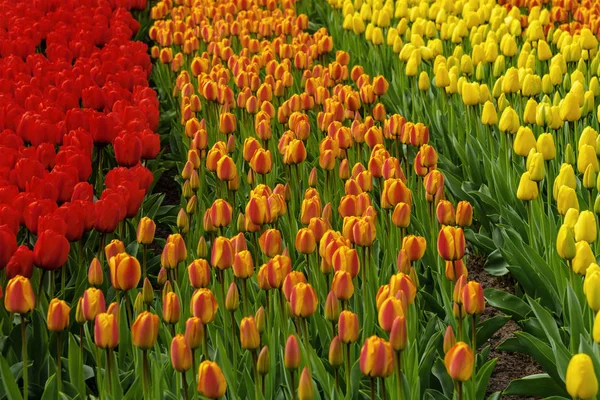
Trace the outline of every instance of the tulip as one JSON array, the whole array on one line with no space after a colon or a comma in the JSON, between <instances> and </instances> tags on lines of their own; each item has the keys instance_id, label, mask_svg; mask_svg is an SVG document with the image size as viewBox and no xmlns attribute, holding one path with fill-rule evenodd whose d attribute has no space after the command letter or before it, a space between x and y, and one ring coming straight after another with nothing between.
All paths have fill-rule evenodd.
<instances>
[{"instance_id":1,"label":"tulip","mask_svg":"<svg viewBox=\"0 0 600 400\"><path fill-rule=\"evenodd\" d=\"M159 323L159 319L157 315L146 311L144 311L137 317L131 328L133 345L143 350L148 350L154 347L158 337Z\"/></svg>"},{"instance_id":2,"label":"tulip","mask_svg":"<svg viewBox=\"0 0 600 400\"><path fill-rule=\"evenodd\" d=\"M465 200L459 202L456 208L456 225L463 227L469 226L472 224L473 214L473 209L471 204L467 201L463 201Z\"/></svg>"},{"instance_id":3,"label":"tulip","mask_svg":"<svg viewBox=\"0 0 600 400\"><path fill-rule=\"evenodd\" d=\"M105 246L104 250L105 254L107 260L111 260L110 259L118 254L125 252L125 247L123 242L119 240L113 239L109 244Z\"/></svg>"},{"instance_id":4,"label":"tulip","mask_svg":"<svg viewBox=\"0 0 600 400\"><path fill-rule=\"evenodd\" d=\"M112 349L118 345L119 339L119 335L117 318L114 315L106 313L99 313L95 319L94 339L97 346L104 349Z\"/></svg>"},{"instance_id":5,"label":"tulip","mask_svg":"<svg viewBox=\"0 0 600 400\"><path fill-rule=\"evenodd\" d=\"M88 271L88 282L91 286L95 286L97 287L102 285L103 281L103 274L102 267L99 260L95 257L90 264Z\"/></svg>"},{"instance_id":6,"label":"tulip","mask_svg":"<svg viewBox=\"0 0 600 400\"><path fill-rule=\"evenodd\" d=\"M30 279L33 273L33 252L25 245L20 245L14 252L6 265L6 278L9 280L19 275ZM8 249L9 246L5 243L3 247L9 253L13 250Z\"/></svg>"},{"instance_id":7,"label":"tulip","mask_svg":"<svg viewBox=\"0 0 600 400\"><path fill-rule=\"evenodd\" d=\"M171 345L171 362L174 369L179 372L184 372L188 370L192 367L192 352L186 336L179 334L173 337ZM187 390L187 385L184 384L184 390Z\"/></svg>"},{"instance_id":8,"label":"tulip","mask_svg":"<svg viewBox=\"0 0 600 400\"><path fill-rule=\"evenodd\" d=\"M536 148L537 152L541 153L545 161L548 161L554 159L556 155L556 150L553 137L550 133L543 133L539 135L536 144Z\"/></svg>"},{"instance_id":9,"label":"tulip","mask_svg":"<svg viewBox=\"0 0 600 400\"><path fill-rule=\"evenodd\" d=\"M230 240L222 236L217 237L212 245L211 252L211 265L215 268L221 271L230 268L233 264L233 260L234 256L233 247Z\"/></svg>"},{"instance_id":10,"label":"tulip","mask_svg":"<svg viewBox=\"0 0 600 400\"><path fill-rule=\"evenodd\" d=\"M325 316L327 320L332 322L332 324L337 323L341 310L340 309L340 304L334 292L330 291L327 297L325 305Z\"/></svg>"},{"instance_id":11,"label":"tulip","mask_svg":"<svg viewBox=\"0 0 600 400\"><path fill-rule=\"evenodd\" d=\"M592 264L588 269L585 276L583 288L589 306L596 314L600 309L600 268Z\"/></svg>"},{"instance_id":12,"label":"tulip","mask_svg":"<svg viewBox=\"0 0 600 400\"><path fill-rule=\"evenodd\" d=\"M590 356L583 353L573 355L570 361L567 368L565 379L567 391L572 397L584 400L595 398L598 392L598 383L593 362Z\"/></svg>"},{"instance_id":13,"label":"tulip","mask_svg":"<svg viewBox=\"0 0 600 400\"><path fill-rule=\"evenodd\" d=\"M298 389L298 400L314 400L314 390L311 375L307 367L304 368L301 374Z\"/></svg>"},{"instance_id":14,"label":"tulip","mask_svg":"<svg viewBox=\"0 0 600 400\"><path fill-rule=\"evenodd\" d=\"M290 335L286 342L284 353L284 364L286 369L291 370L295 370L299 367L301 355L298 341L295 335Z\"/></svg>"},{"instance_id":15,"label":"tulip","mask_svg":"<svg viewBox=\"0 0 600 400\"><path fill-rule=\"evenodd\" d=\"M239 307L239 294L237 286L234 281L230 285L226 295L225 304L227 310L232 312L236 311Z\"/></svg>"},{"instance_id":16,"label":"tulip","mask_svg":"<svg viewBox=\"0 0 600 400\"><path fill-rule=\"evenodd\" d=\"M407 326L406 320L404 316L398 316L394 321L391 328L390 335L390 342L395 351L402 351L406 348L408 339Z\"/></svg>"},{"instance_id":17,"label":"tulip","mask_svg":"<svg viewBox=\"0 0 600 400\"><path fill-rule=\"evenodd\" d=\"M143 217L140 221L138 225L137 232L137 242L141 244L146 245L150 244L153 242L156 229L156 225L153 220L147 217Z\"/></svg>"},{"instance_id":18,"label":"tulip","mask_svg":"<svg viewBox=\"0 0 600 400\"><path fill-rule=\"evenodd\" d=\"M444 358L444 362L448 373L453 380L460 383L468 381L471 377L473 373L474 361L474 355L469 346L463 342L458 342L449 349Z\"/></svg>"},{"instance_id":19,"label":"tulip","mask_svg":"<svg viewBox=\"0 0 600 400\"><path fill-rule=\"evenodd\" d=\"M342 270L338 270L334 275L332 283L332 289L338 299L344 301L348 301L352 296L354 292L354 287L351 274Z\"/></svg>"},{"instance_id":20,"label":"tulip","mask_svg":"<svg viewBox=\"0 0 600 400\"><path fill-rule=\"evenodd\" d=\"M454 207L451 202L445 200L441 200L438 204L436 210L436 214L438 221L441 225L451 225L455 223L455 212Z\"/></svg>"},{"instance_id":21,"label":"tulip","mask_svg":"<svg viewBox=\"0 0 600 400\"><path fill-rule=\"evenodd\" d=\"M444 354L448 353L449 350L456 344L456 340L453 328L449 325L446 329L444 336L443 345Z\"/></svg>"},{"instance_id":22,"label":"tulip","mask_svg":"<svg viewBox=\"0 0 600 400\"><path fill-rule=\"evenodd\" d=\"M271 258L281 253L283 244L282 241L281 232L276 229L268 229L260 236L259 240L259 244L262 252L266 255Z\"/></svg>"},{"instance_id":23,"label":"tulip","mask_svg":"<svg viewBox=\"0 0 600 400\"><path fill-rule=\"evenodd\" d=\"M124 253L120 253L110 259L109 263L110 269L110 276L113 287L117 290L127 291L132 289L137 286L141 277L141 270L139 262L136 258Z\"/></svg>"},{"instance_id":24,"label":"tulip","mask_svg":"<svg viewBox=\"0 0 600 400\"><path fill-rule=\"evenodd\" d=\"M390 332L392 328L392 325L397 317L405 316L404 315L405 312L401 301L395 297L389 297L382 302L378 311L378 320L379 324L384 331Z\"/></svg>"},{"instance_id":25,"label":"tulip","mask_svg":"<svg viewBox=\"0 0 600 400\"><path fill-rule=\"evenodd\" d=\"M242 348L248 350L253 350L257 349L260 345L260 335L258 331L255 319L252 317L244 317L240 323L240 340Z\"/></svg>"},{"instance_id":26,"label":"tulip","mask_svg":"<svg viewBox=\"0 0 600 400\"><path fill-rule=\"evenodd\" d=\"M292 290L290 297L290 302L293 315L297 317L301 317L305 318L311 315L315 312L318 305L318 298L315 290L310 284L304 283L298 283Z\"/></svg>"},{"instance_id":27,"label":"tulip","mask_svg":"<svg viewBox=\"0 0 600 400\"><path fill-rule=\"evenodd\" d=\"M596 313L596 316L594 320L593 327L592 337L593 339L596 343L600 343L600 313Z\"/></svg>"},{"instance_id":28,"label":"tulip","mask_svg":"<svg viewBox=\"0 0 600 400\"><path fill-rule=\"evenodd\" d=\"M204 288L208 287L210 284L211 269L206 260L202 259L195 259L188 267L188 275L190 283L195 289Z\"/></svg>"},{"instance_id":29,"label":"tulip","mask_svg":"<svg viewBox=\"0 0 600 400\"><path fill-rule=\"evenodd\" d=\"M191 305L192 312L194 316L200 318L203 324L206 324L211 322L215 319L216 313L218 310L218 304L216 299L210 289L202 288L196 290L192 296Z\"/></svg>"},{"instance_id":30,"label":"tulip","mask_svg":"<svg viewBox=\"0 0 600 400\"><path fill-rule=\"evenodd\" d=\"M204 361L199 365L198 386L198 390L200 394L211 399L217 399L224 396L226 392L227 386L226 380L219 366L215 362L209 361Z\"/></svg>"},{"instance_id":31,"label":"tulip","mask_svg":"<svg viewBox=\"0 0 600 400\"><path fill-rule=\"evenodd\" d=\"M359 331L359 327L358 316L350 311L345 310L340 313L338 321L338 336L342 342L347 344L355 342L358 338Z\"/></svg>"},{"instance_id":32,"label":"tulip","mask_svg":"<svg viewBox=\"0 0 600 400\"><path fill-rule=\"evenodd\" d=\"M11 278L6 287L6 291L4 297L4 304L7 311L11 313L27 314L33 310L35 306L35 297L29 279L19 275L15 276L17 277Z\"/></svg>"},{"instance_id":33,"label":"tulip","mask_svg":"<svg viewBox=\"0 0 600 400\"><path fill-rule=\"evenodd\" d=\"M70 247L69 243L65 236L51 230L46 230L39 235L33 250L33 259L36 266L44 270L56 270L65 264L68 258Z\"/></svg>"},{"instance_id":34,"label":"tulip","mask_svg":"<svg viewBox=\"0 0 600 400\"><path fill-rule=\"evenodd\" d=\"M446 261L445 274L447 279L453 282L455 282L462 276L468 277L468 272L463 260L456 260L452 261Z\"/></svg>"},{"instance_id":35,"label":"tulip","mask_svg":"<svg viewBox=\"0 0 600 400\"><path fill-rule=\"evenodd\" d=\"M394 365L394 356L393 349L389 342L376 336L370 336L365 342L361 350L359 363L361 372L365 375L372 377L380 377L384 378L389 376L393 373Z\"/></svg>"},{"instance_id":36,"label":"tulip","mask_svg":"<svg viewBox=\"0 0 600 400\"><path fill-rule=\"evenodd\" d=\"M426 238L419 236L409 235L404 237L402 243L402 248L405 249L410 260L411 261L416 261L422 258L425 252L426 248Z\"/></svg>"},{"instance_id":37,"label":"tulip","mask_svg":"<svg viewBox=\"0 0 600 400\"><path fill-rule=\"evenodd\" d=\"M84 292L81 303L81 307L85 320L88 321L94 320L98 314L106 312L106 307L105 300L103 292L99 289L89 288Z\"/></svg>"},{"instance_id":38,"label":"tulip","mask_svg":"<svg viewBox=\"0 0 600 400\"><path fill-rule=\"evenodd\" d=\"M536 199L538 196L538 187L537 183L532 180L531 176L529 171L527 171L522 174L517 191L517 198L524 201L530 201Z\"/></svg>"},{"instance_id":39,"label":"tulip","mask_svg":"<svg viewBox=\"0 0 600 400\"><path fill-rule=\"evenodd\" d=\"M313 253L316 247L316 239L314 234L312 230L308 228L301 228L298 232L296 236L295 245L297 251L303 254L307 255Z\"/></svg>"},{"instance_id":40,"label":"tulip","mask_svg":"<svg viewBox=\"0 0 600 400\"><path fill-rule=\"evenodd\" d=\"M575 239L577 241L581 241L583 240L589 243L595 243L597 235L596 224L596 219L594 214L590 211L586 211L582 211L579 215L577 222L574 227Z\"/></svg>"},{"instance_id":41,"label":"tulip","mask_svg":"<svg viewBox=\"0 0 600 400\"><path fill-rule=\"evenodd\" d=\"M165 323L170 324L176 324L179 320L181 312L181 307L179 298L175 292L169 292L164 296L163 301L163 319Z\"/></svg>"},{"instance_id":42,"label":"tulip","mask_svg":"<svg viewBox=\"0 0 600 400\"><path fill-rule=\"evenodd\" d=\"M258 356L257 363L257 371L260 376L264 376L265 375L269 372L270 366L270 354L267 346L263 346Z\"/></svg>"},{"instance_id":43,"label":"tulip","mask_svg":"<svg viewBox=\"0 0 600 400\"><path fill-rule=\"evenodd\" d=\"M572 260L571 265L573 272L578 274L585 275L586 271L591 264L596 262L596 259L590 246L586 241L580 241L576 243L575 250L576 248L575 256Z\"/></svg>"},{"instance_id":44,"label":"tulip","mask_svg":"<svg viewBox=\"0 0 600 400\"><path fill-rule=\"evenodd\" d=\"M440 231L438 238L438 243L437 245L439 254L443 259L451 261L460 259L464 256L465 246L465 240L462 228L456 228L449 226L444 226Z\"/></svg>"},{"instance_id":45,"label":"tulip","mask_svg":"<svg viewBox=\"0 0 600 400\"><path fill-rule=\"evenodd\" d=\"M48 330L56 332L60 332L66 329L69 325L69 318L70 308L65 301L54 298L50 303L48 307L47 322Z\"/></svg>"}]
</instances>

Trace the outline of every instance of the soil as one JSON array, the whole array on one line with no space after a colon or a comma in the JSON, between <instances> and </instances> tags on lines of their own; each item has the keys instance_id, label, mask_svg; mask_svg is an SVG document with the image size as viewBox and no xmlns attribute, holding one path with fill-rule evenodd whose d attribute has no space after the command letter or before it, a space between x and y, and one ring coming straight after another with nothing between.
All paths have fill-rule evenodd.
<instances>
[{"instance_id":1,"label":"soil","mask_svg":"<svg viewBox=\"0 0 600 400\"><path fill-rule=\"evenodd\" d=\"M496 392L504 390L512 380L533 374L544 373L538 363L528 355L520 353L511 353L498 350L498 346L505 340L515 335L513 333L521 329L514 321L510 320L489 339L490 350L489 357L498 359L493 374L491 375L486 395ZM470 255L468 265L469 279L479 281L484 288L493 288L505 291L514 294L514 288L515 284L512 278L508 275L500 277L493 276L487 273L484 268L485 261L485 257L478 255ZM490 306L487 306L480 320L485 320L500 315L504 315L502 312ZM513 400L538 399L534 397L508 396L501 396L502 399Z\"/></svg>"}]
</instances>

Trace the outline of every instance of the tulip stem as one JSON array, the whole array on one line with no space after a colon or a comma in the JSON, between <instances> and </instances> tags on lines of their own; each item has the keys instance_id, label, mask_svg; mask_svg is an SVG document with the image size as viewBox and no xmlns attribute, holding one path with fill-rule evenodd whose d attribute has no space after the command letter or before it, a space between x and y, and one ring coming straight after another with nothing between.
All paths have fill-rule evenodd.
<instances>
[{"instance_id":1,"label":"tulip stem","mask_svg":"<svg viewBox=\"0 0 600 400\"><path fill-rule=\"evenodd\" d=\"M339 383L339 374L338 369L336 366L334 369L334 376L335 382L336 392L340 390Z\"/></svg>"},{"instance_id":2,"label":"tulip stem","mask_svg":"<svg viewBox=\"0 0 600 400\"><path fill-rule=\"evenodd\" d=\"M84 325L82 324L80 324L80 355L82 360L83 360L84 354L83 346L84 336Z\"/></svg>"},{"instance_id":3,"label":"tulip stem","mask_svg":"<svg viewBox=\"0 0 600 400\"><path fill-rule=\"evenodd\" d=\"M149 400L150 396L149 390L150 388L149 384L150 382L150 375L148 355L148 351L147 349L143 349L143 354L142 363L143 369L142 374L143 384L144 398Z\"/></svg>"},{"instance_id":4,"label":"tulip stem","mask_svg":"<svg viewBox=\"0 0 600 400\"><path fill-rule=\"evenodd\" d=\"M306 268L306 273L308 282L310 282L311 278L310 270L309 259L309 254L305 254ZM313 283L314 285L314 282Z\"/></svg>"},{"instance_id":5,"label":"tulip stem","mask_svg":"<svg viewBox=\"0 0 600 400\"><path fill-rule=\"evenodd\" d=\"M385 378L383 377L382 376L380 381L381 383L381 394L382 400L386 400L387 398L386 390L385 385Z\"/></svg>"},{"instance_id":6,"label":"tulip stem","mask_svg":"<svg viewBox=\"0 0 600 400\"><path fill-rule=\"evenodd\" d=\"M477 314L473 314L472 317L472 347L474 356L476 356L477 346L476 340L477 334ZM475 362L474 365L474 369L475 371L476 364Z\"/></svg>"},{"instance_id":7,"label":"tulip stem","mask_svg":"<svg viewBox=\"0 0 600 400\"><path fill-rule=\"evenodd\" d=\"M292 393L292 399L295 400L296 400L297 396L296 390L295 379L295 371L293 370L291 370L291 387L290 389Z\"/></svg>"},{"instance_id":8,"label":"tulip stem","mask_svg":"<svg viewBox=\"0 0 600 400\"><path fill-rule=\"evenodd\" d=\"M375 379L372 377L370 377L370 398L371 400L375 400Z\"/></svg>"},{"instance_id":9,"label":"tulip stem","mask_svg":"<svg viewBox=\"0 0 600 400\"><path fill-rule=\"evenodd\" d=\"M40 303L43 289L43 285L45 274L46 274L46 270L42 270L42 271L40 279L38 291L38 295L36 299L39 305Z\"/></svg>"},{"instance_id":10,"label":"tulip stem","mask_svg":"<svg viewBox=\"0 0 600 400\"><path fill-rule=\"evenodd\" d=\"M348 396L350 392L350 343L347 343L346 350L346 355L345 359L346 365L346 392L346 396Z\"/></svg>"},{"instance_id":11,"label":"tulip stem","mask_svg":"<svg viewBox=\"0 0 600 400\"><path fill-rule=\"evenodd\" d=\"M532 220L532 201L526 201L525 204L527 214L528 222L528 238L530 247L534 248L535 250L535 245L532 233L532 227L533 229Z\"/></svg>"},{"instance_id":12,"label":"tulip stem","mask_svg":"<svg viewBox=\"0 0 600 400\"><path fill-rule=\"evenodd\" d=\"M128 321L130 328L132 325L132 306L131 302L130 297L127 291L124 292L126 306L126 310Z\"/></svg>"},{"instance_id":13,"label":"tulip stem","mask_svg":"<svg viewBox=\"0 0 600 400\"><path fill-rule=\"evenodd\" d=\"M246 279L242 279L242 286L244 299L243 303L243 307L244 315L245 317L249 315L248 312L248 304L249 300L247 290L247 283Z\"/></svg>"},{"instance_id":14,"label":"tulip stem","mask_svg":"<svg viewBox=\"0 0 600 400\"><path fill-rule=\"evenodd\" d=\"M187 400L188 400L188 386L186 376L186 371L183 371L182 374L182 383L184 395L184 399Z\"/></svg>"},{"instance_id":15,"label":"tulip stem","mask_svg":"<svg viewBox=\"0 0 600 400\"><path fill-rule=\"evenodd\" d=\"M259 378L257 366L258 359L258 355L256 349L255 349L251 351L253 362L254 381L255 393L255 398L258 399L260 390L259 387Z\"/></svg>"},{"instance_id":16,"label":"tulip stem","mask_svg":"<svg viewBox=\"0 0 600 400\"><path fill-rule=\"evenodd\" d=\"M147 255L146 253L147 249L146 244L143 244L143 264L142 262L143 270L143 278L146 278L147 276Z\"/></svg>"},{"instance_id":17,"label":"tulip stem","mask_svg":"<svg viewBox=\"0 0 600 400\"><path fill-rule=\"evenodd\" d=\"M237 371L237 367L236 346L236 335L235 324L236 326L235 320L234 311L231 311L230 316L231 314L231 322L232 342L232 358L234 367L234 371L238 372Z\"/></svg>"},{"instance_id":18,"label":"tulip stem","mask_svg":"<svg viewBox=\"0 0 600 400\"><path fill-rule=\"evenodd\" d=\"M457 382L457 390L458 400L462 400L463 399L462 382Z\"/></svg>"},{"instance_id":19,"label":"tulip stem","mask_svg":"<svg viewBox=\"0 0 600 400\"><path fill-rule=\"evenodd\" d=\"M66 298L65 288L66 284L66 265L63 265L61 268L61 291L63 298Z\"/></svg>"},{"instance_id":20,"label":"tulip stem","mask_svg":"<svg viewBox=\"0 0 600 400\"><path fill-rule=\"evenodd\" d=\"M401 351L397 351L396 354L396 361L397 365L396 368L397 378L398 394L398 398L401 399L403 398L402 383L402 372Z\"/></svg>"},{"instance_id":21,"label":"tulip stem","mask_svg":"<svg viewBox=\"0 0 600 400\"><path fill-rule=\"evenodd\" d=\"M110 353L110 349L106 348L106 372L108 379L108 390L111 395L112 395L113 390L112 389L112 383L111 368Z\"/></svg>"},{"instance_id":22,"label":"tulip stem","mask_svg":"<svg viewBox=\"0 0 600 400\"><path fill-rule=\"evenodd\" d=\"M28 399L28 386L29 382L28 375L27 347L26 338L26 324L27 322L24 314L21 314L21 329L22 351L23 373L23 399L26 400Z\"/></svg>"},{"instance_id":23,"label":"tulip stem","mask_svg":"<svg viewBox=\"0 0 600 400\"><path fill-rule=\"evenodd\" d=\"M56 336L57 346L57 384L58 392L60 393L62 385L61 372L61 347L60 332L57 332L57 338Z\"/></svg>"},{"instance_id":24,"label":"tulip stem","mask_svg":"<svg viewBox=\"0 0 600 400\"><path fill-rule=\"evenodd\" d=\"M203 349L205 360L209 360L208 342L207 338L208 332L207 329L204 333L203 338Z\"/></svg>"}]
</instances>

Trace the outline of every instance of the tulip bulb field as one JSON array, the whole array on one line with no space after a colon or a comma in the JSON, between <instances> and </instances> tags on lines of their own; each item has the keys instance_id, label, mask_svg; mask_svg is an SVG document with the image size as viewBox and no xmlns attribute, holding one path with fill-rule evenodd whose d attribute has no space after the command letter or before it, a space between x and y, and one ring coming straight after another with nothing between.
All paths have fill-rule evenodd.
<instances>
[{"instance_id":1,"label":"tulip bulb field","mask_svg":"<svg viewBox=\"0 0 600 400\"><path fill-rule=\"evenodd\" d=\"M359 399L398 400L597 399L600 370L600 173L600 1L583 0L0 0L0 399L185 399Z\"/></svg>"}]
</instances>

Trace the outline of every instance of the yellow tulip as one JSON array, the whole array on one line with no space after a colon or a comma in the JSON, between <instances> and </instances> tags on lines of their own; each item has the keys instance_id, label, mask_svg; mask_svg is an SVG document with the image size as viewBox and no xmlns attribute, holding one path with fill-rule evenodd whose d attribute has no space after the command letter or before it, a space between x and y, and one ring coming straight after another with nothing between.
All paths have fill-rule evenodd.
<instances>
[{"instance_id":1,"label":"yellow tulip","mask_svg":"<svg viewBox=\"0 0 600 400\"><path fill-rule=\"evenodd\" d=\"M579 210L579 205L576 193L574 189L568 186L564 185L560 187L558 194L557 203L558 210L561 215L565 214L569 208L574 208Z\"/></svg>"},{"instance_id":2,"label":"yellow tulip","mask_svg":"<svg viewBox=\"0 0 600 400\"><path fill-rule=\"evenodd\" d=\"M596 260L592 250L588 242L584 241L580 241L576 243L576 251L575 256L572 261L571 266L574 272L581 275L585 275L588 268L593 262L594 264Z\"/></svg>"},{"instance_id":3,"label":"yellow tulip","mask_svg":"<svg viewBox=\"0 0 600 400\"><path fill-rule=\"evenodd\" d=\"M486 101L483 107L481 120L482 124L487 125L496 125L498 122L498 118L496 110L493 103L490 100Z\"/></svg>"},{"instance_id":4,"label":"yellow tulip","mask_svg":"<svg viewBox=\"0 0 600 400\"><path fill-rule=\"evenodd\" d=\"M574 398L578 398L582 400L586 400L594 398L598 392L598 383L592 359L586 354L581 353L573 356L568 365L565 378L567 391Z\"/></svg>"},{"instance_id":5,"label":"yellow tulip","mask_svg":"<svg viewBox=\"0 0 600 400\"><path fill-rule=\"evenodd\" d=\"M566 163L562 163L558 176L555 178L553 186L553 198L556 199L558 198L559 191L563 185L567 186L574 189L576 186L576 180L574 171L572 166Z\"/></svg>"},{"instance_id":6,"label":"yellow tulip","mask_svg":"<svg viewBox=\"0 0 600 400\"><path fill-rule=\"evenodd\" d=\"M585 241L589 243L595 242L597 236L596 219L594 213L590 211L586 210L587 211L582 211L579 215L577 222L574 227L575 239L577 241Z\"/></svg>"},{"instance_id":7,"label":"yellow tulip","mask_svg":"<svg viewBox=\"0 0 600 400\"><path fill-rule=\"evenodd\" d=\"M527 127L522 126L518 128L516 136L514 140L513 147L514 152L518 155L524 157L528 155L530 150L535 148L536 144L536 140L531 129Z\"/></svg>"},{"instance_id":8,"label":"yellow tulip","mask_svg":"<svg viewBox=\"0 0 600 400\"><path fill-rule=\"evenodd\" d=\"M429 77L426 71L422 71L419 76L418 84L419 90L424 91L425 91L429 90L430 86L430 82Z\"/></svg>"},{"instance_id":9,"label":"yellow tulip","mask_svg":"<svg viewBox=\"0 0 600 400\"><path fill-rule=\"evenodd\" d=\"M536 149L538 153L541 153L545 161L551 160L555 158L556 154L556 150L553 137L550 133L543 133L539 135L536 144Z\"/></svg>"},{"instance_id":10,"label":"yellow tulip","mask_svg":"<svg viewBox=\"0 0 600 400\"><path fill-rule=\"evenodd\" d=\"M545 174L545 165L543 156L541 153L537 153L534 148L532 148L527 158L527 170L530 174L530 179L535 182L540 182L544 178Z\"/></svg>"},{"instance_id":11,"label":"yellow tulip","mask_svg":"<svg viewBox=\"0 0 600 400\"><path fill-rule=\"evenodd\" d=\"M538 188L537 183L530 179L530 175L528 171L527 171L522 174L517 191L517 198L524 201L528 201L536 199L538 196Z\"/></svg>"},{"instance_id":12,"label":"yellow tulip","mask_svg":"<svg viewBox=\"0 0 600 400\"><path fill-rule=\"evenodd\" d=\"M518 116L516 112L512 107L508 106L504 110L500 118L499 124L499 128L501 132L516 133L518 130L520 125Z\"/></svg>"},{"instance_id":13,"label":"yellow tulip","mask_svg":"<svg viewBox=\"0 0 600 400\"><path fill-rule=\"evenodd\" d=\"M598 164L598 160L595 147L585 144L580 147L578 157L577 165L579 173L584 173L588 166L592 166L594 172L598 172L599 165Z\"/></svg>"},{"instance_id":14,"label":"yellow tulip","mask_svg":"<svg viewBox=\"0 0 600 400\"><path fill-rule=\"evenodd\" d=\"M536 122L536 115L537 105L538 105L534 98L530 98L527 102L525 108L523 112L523 122L526 124L535 124Z\"/></svg>"},{"instance_id":15,"label":"yellow tulip","mask_svg":"<svg viewBox=\"0 0 600 400\"><path fill-rule=\"evenodd\" d=\"M567 121L571 122L579 119L581 115L581 111L579 107L578 100L575 93L569 92L562 101L560 105L560 117L563 121Z\"/></svg>"},{"instance_id":16,"label":"yellow tulip","mask_svg":"<svg viewBox=\"0 0 600 400\"><path fill-rule=\"evenodd\" d=\"M596 264L592 264L587 269L583 287L584 292L589 307L597 314L600 309L600 269Z\"/></svg>"}]
</instances>

